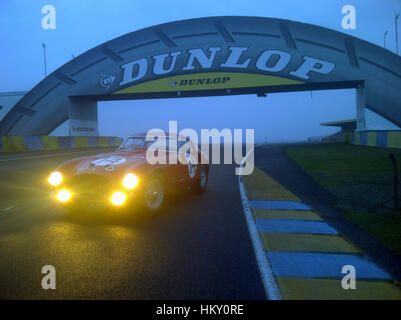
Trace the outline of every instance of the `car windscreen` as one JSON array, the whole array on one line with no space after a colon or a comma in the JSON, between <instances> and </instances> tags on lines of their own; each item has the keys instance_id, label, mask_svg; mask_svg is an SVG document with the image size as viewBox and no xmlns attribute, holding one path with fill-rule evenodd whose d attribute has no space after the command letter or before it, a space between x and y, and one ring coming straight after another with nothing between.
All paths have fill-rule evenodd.
<instances>
[{"instance_id":1,"label":"car windscreen","mask_svg":"<svg viewBox=\"0 0 401 320\"><path fill-rule=\"evenodd\" d=\"M124 141L118 149L119 150L129 150L142 148L145 140L145 137L129 137Z\"/></svg>"}]
</instances>

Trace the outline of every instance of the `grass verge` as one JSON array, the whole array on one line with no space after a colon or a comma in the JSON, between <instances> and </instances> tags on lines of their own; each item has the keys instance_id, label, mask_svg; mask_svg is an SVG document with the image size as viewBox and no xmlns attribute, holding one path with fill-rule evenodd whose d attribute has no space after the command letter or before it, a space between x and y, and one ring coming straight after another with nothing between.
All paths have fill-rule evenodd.
<instances>
[{"instance_id":1,"label":"grass verge","mask_svg":"<svg viewBox=\"0 0 401 320\"><path fill-rule=\"evenodd\" d=\"M318 144L314 145L308 145L290 146L285 148L287 155L337 198L339 208L345 212L347 218L374 237L380 240L397 254L401 255L401 213L381 208L371 213L367 212L380 203L392 197L393 193L393 167L391 161L387 158L390 151L401 162L401 149L395 149L339 144Z\"/></svg>"}]
</instances>

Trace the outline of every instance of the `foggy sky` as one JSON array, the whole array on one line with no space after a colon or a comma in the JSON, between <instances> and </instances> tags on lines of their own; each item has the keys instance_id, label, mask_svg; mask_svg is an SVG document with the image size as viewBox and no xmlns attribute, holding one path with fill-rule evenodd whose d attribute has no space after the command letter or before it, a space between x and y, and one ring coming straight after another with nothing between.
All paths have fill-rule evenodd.
<instances>
[{"instance_id":1,"label":"foggy sky","mask_svg":"<svg viewBox=\"0 0 401 320\"><path fill-rule=\"evenodd\" d=\"M200 17L224 15L242 15L281 18L310 23L343 32L383 46L383 34L388 29L387 48L395 52L394 11L401 11L401 0L346 0L316 0L248 1L208 0L197 1L163 0L134 1L108 0L45 0L0 0L0 92L15 91L28 91L44 77L42 42L47 45L47 73L49 74L68 61L97 45L127 33L157 24L177 20ZM202 128L254 128L257 141L264 141L265 137L270 141L303 140L310 136L326 135L335 132L336 128L319 126L321 122L355 118L355 95L353 89L343 90L306 92L269 94L266 98L258 98L254 95L241 96L173 99L99 102L99 134L125 136L130 133L144 131L151 128L168 128L168 120L177 120L179 129L190 127L198 130ZM356 30L343 30L341 26L341 8L347 4L355 5L357 15ZM56 6L56 30L42 30L42 7L48 4ZM55 132L61 135L66 134L65 125Z\"/></svg>"}]
</instances>

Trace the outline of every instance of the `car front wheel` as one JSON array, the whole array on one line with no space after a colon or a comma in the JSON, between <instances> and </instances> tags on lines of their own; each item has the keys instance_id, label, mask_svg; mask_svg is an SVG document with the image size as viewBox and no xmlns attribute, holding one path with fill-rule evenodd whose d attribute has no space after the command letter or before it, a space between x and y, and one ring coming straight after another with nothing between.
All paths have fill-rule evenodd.
<instances>
[{"instance_id":1,"label":"car front wheel","mask_svg":"<svg viewBox=\"0 0 401 320\"><path fill-rule=\"evenodd\" d=\"M203 193L206 189L208 180L208 174L207 167L204 165L200 165L199 169L199 173L197 181L193 188L194 193L199 194Z\"/></svg>"},{"instance_id":2,"label":"car front wheel","mask_svg":"<svg viewBox=\"0 0 401 320\"><path fill-rule=\"evenodd\" d=\"M149 179L146 184L144 191L144 200L145 208L151 212L155 212L159 211L162 207L165 201L166 192L165 187L164 179L162 175L156 174Z\"/></svg>"}]
</instances>

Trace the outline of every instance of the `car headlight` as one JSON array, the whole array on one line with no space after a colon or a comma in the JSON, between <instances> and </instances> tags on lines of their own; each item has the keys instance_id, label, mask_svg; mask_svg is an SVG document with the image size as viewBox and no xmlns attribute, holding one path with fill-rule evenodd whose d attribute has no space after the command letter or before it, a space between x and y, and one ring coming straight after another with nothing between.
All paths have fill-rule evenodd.
<instances>
[{"instance_id":1,"label":"car headlight","mask_svg":"<svg viewBox=\"0 0 401 320\"><path fill-rule=\"evenodd\" d=\"M60 172L56 171L55 171L51 173L48 180L51 185L53 186L57 186L61 184L62 180L62 174Z\"/></svg>"},{"instance_id":2,"label":"car headlight","mask_svg":"<svg viewBox=\"0 0 401 320\"><path fill-rule=\"evenodd\" d=\"M122 184L125 188L131 190L135 188L137 186L138 182L138 178L135 174L131 173L130 173L126 175L125 174L124 180L123 178Z\"/></svg>"},{"instance_id":3,"label":"car headlight","mask_svg":"<svg viewBox=\"0 0 401 320\"><path fill-rule=\"evenodd\" d=\"M112 196L111 200L114 205L118 206L122 205L125 201L126 200L126 196L123 192L117 191Z\"/></svg>"},{"instance_id":4,"label":"car headlight","mask_svg":"<svg viewBox=\"0 0 401 320\"><path fill-rule=\"evenodd\" d=\"M62 190L61 190L57 193L57 197L59 201L64 202L68 201L71 197L71 193L68 191L64 189Z\"/></svg>"}]
</instances>

